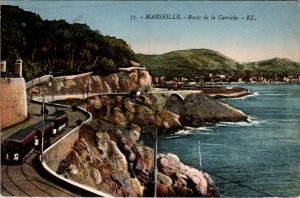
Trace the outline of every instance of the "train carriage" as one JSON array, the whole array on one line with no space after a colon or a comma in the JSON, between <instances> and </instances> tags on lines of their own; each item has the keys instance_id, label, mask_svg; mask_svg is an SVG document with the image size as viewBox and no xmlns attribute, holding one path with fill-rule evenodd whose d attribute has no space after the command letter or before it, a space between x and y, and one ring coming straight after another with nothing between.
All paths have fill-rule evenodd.
<instances>
[{"instance_id":1,"label":"train carriage","mask_svg":"<svg viewBox=\"0 0 300 198\"><path fill-rule=\"evenodd\" d=\"M56 135L57 133L61 131L68 126L68 119L67 114L64 110L59 110L54 113L50 115L44 121L41 121L29 127L20 130L15 133L6 139L1 146L1 156L2 162L8 163L21 163L25 156L34 149L40 151L42 144L42 135L44 135L44 148L50 147L51 143L50 141L52 136Z\"/></svg>"},{"instance_id":2,"label":"train carriage","mask_svg":"<svg viewBox=\"0 0 300 198\"><path fill-rule=\"evenodd\" d=\"M37 147L39 149L40 149L42 140L42 133L44 133L44 147L46 148L50 146L51 145L50 140L51 137L53 133L54 126L54 122L45 120L43 125L43 122L40 122L30 127L37 130L38 144L34 146Z\"/></svg>"},{"instance_id":3,"label":"train carriage","mask_svg":"<svg viewBox=\"0 0 300 198\"><path fill-rule=\"evenodd\" d=\"M59 110L54 113L48 116L47 116L45 120L54 122L54 124L53 135L55 135L61 131L68 126L68 117L66 112L62 110Z\"/></svg>"},{"instance_id":4,"label":"train carriage","mask_svg":"<svg viewBox=\"0 0 300 198\"><path fill-rule=\"evenodd\" d=\"M3 144L2 156L2 160L3 160L8 163L21 163L24 157L30 152L34 149L39 150L41 149L42 135L42 131L44 134L44 144L45 148L49 146L50 146L50 138L52 134L52 131L54 127L54 123L50 121L45 121L44 124L44 128L43 126L43 122L40 122L29 127L18 131L17 132L6 139Z\"/></svg>"},{"instance_id":5,"label":"train carriage","mask_svg":"<svg viewBox=\"0 0 300 198\"><path fill-rule=\"evenodd\" d=\"M3 156L5 162L11 162L20 163L25 156L33 149L34 149L36 142L38 139L38 135L37 137L38 131L35 129L30 128L32 127L27 127L29 128L22 129L12 135L4 141L3 145L4 149L2 151L2 158Z\"/></svg>"}]
</instances>

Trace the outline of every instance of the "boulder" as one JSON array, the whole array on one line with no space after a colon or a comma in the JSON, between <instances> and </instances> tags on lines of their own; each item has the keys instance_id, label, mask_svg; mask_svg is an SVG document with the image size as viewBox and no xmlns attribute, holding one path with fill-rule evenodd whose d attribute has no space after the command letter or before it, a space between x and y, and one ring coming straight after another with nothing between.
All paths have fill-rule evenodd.
<instances>
[{"instance_id":1,"label":"boulder","mask_svg":"<svg viewBox=\"0 0 300 198\"><path fill-rule=\"evenodd\" d=\"M102 180L101 174L99 170L95 168L90 169L93 170L91 172L93 180L94 178L94 183L97 185L101 184Z\"/></svg>"},{"instance_id":2,"label":"boulder","mask_svg":"<svg viewBox=\"0 0 300 198\"><path fill-rule=\"evenodd\" d=\"M130 112L135 113L134 103L132 102L130 98L126 98L124 101L124 105L127 111L128 110Z\"/></svg>"},{"instance_id":3,"label":"boulder","mask_svg":"<svg viewBox=\"0 0 300 198\"><path fill-rule=\"evenodd\" d=\"M178 111L180 115L179 121L185 126L190 126L197 127L201 125L206 122L210 122L214 123L222 121L234 122L243 121L247 121L247 116L242 112L228 105L214 99L209 98L205 95L201 93L187 95L184 101L184 105L179 108L179 110L177 106ZM169 105L169 109L174 109L173 105Z\"/></svg>"},{"instance_id":4,"label":"boulder","mask_svg":"<svg viewBox=\"0 0 300 198\"><path fill-rule=\"evenodd\" d=\"M64 88L67 89L71 89L71 88L76 86L76 82L72 80L65 80L64 84Z\"/></svg>"},{"instance_id":5,"label":"boulder","mask_svg":"<svg viewBox=\"0 0 300 198\"><path fill-rule=\"evenodd\" d=\"M98 110L102 107L102 104L100 99L99 96L97 96L88 100L90 107L92 107Z\"/></svg>"},{"instance_id":6,"label":"boulder","mask_svg":"<svg viewBox=\"0 0 300 198\"><path fill-rule=\"evenodd\" d=\"M143 91L147 91L151 90L152 86L152 78L147 70L138 70L138 87L142 89Z\"/></svg>"},{"instance_id":7,"label":"boulder","mask_svg":"<svg viewBox=\"0 0 300 198\"><path fill-rule=\"evenodd\" d=\"M131 126L130 127L129 132L129 136L132 142L133 141L135 143L139 140L141 133L140 135L141 129L138 125L133 125Z\"/></svg>"},{"instance_id":8,"label":"boulder","mask_svg":"<svg viewBox=\"0 0 300 198\"><path fill-rule=\"evenodd\" d=\"M179 115L176 114L171 112L171 111L166 110L162 110L158 112L156 116L156 126L160 128L171 129L177 129L182 128L182 126L179 120Z\"/></svg>"},{"instance_id":9,"label":"boulder","mask_svg":"<svg viewBox=\"0 0 300 198\"><path fill-rule=\"evenodd\" d=\"M143 128L145 126L154 125L155 123L155 114L153 110L146 106L141 104L136 104L138 105L135 105L136 112L135 114L135 118L133 123L136 125L141 126Z\"/></svg>"}]
</instances>

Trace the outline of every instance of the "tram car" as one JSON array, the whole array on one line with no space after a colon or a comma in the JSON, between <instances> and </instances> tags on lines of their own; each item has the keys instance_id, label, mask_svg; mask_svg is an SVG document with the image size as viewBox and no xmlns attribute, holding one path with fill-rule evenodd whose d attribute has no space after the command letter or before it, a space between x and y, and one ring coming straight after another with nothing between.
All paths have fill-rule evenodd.
<instances>
[{"instance_id":1,"label":"tram car","mask_svg":"<svg viewBox=\"0 0 300 198\"><path fill-rule=\"evenodd\" d=\"M42 122L40 122L29 127L18 131L9 137L3 142L2 159L4 162L9 163L21 163L24 157L30 152L34 149L39 150L41 149L42 135L42 131L44 134L44 144L45 148L49 146L50 146L50 139L54 127L54 123L49 121L45 121L44 124L44 128Z\"/></svg>"},{"instance_id":2,"label":"tram car","mask_svg":"<svg viewBox=\"0 0 300 198\"><path fill-rule=\"evenodd\" d=\"M1 154L2 162L9 164L12 163L21 163L26 155L34 149L40 151L42 144L42 135L44 135L44 148L48 148L51 144L50 139L54 136L64 128L68 126L68 118L66 112L61 110L59 110L54 113L50 115L43 121L37 123L29 127L22 129L11 135L11 136L4 140L1 150Z\"/></svg>"},{"instance_id":3,"label":"tram car","mask_svg":"<svg viewBox=\"0 0 300 198\"><path fill-rule=\"evenodd\" d=\"M47 116L45 120L54 122L53 136L54 135L55 135L62 131L62 129L66 128L68 125L68 117L66 112L62 110L60 110L56 111L56 112L52 114Z\"/></svg>"}]
</instances>

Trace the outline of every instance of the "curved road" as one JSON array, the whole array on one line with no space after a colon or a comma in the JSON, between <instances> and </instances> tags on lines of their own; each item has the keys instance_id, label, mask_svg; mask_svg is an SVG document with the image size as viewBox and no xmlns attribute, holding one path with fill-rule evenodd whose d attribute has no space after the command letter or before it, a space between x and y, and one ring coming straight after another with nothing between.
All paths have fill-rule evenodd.
<instances>
[{"instance_id":1,"label":"curved road","mask_svg":"<svg viewBox=\"0 0 300 198\"><path fill-rule=\"evenodd\" d=\"M41 165L39 159L40 152L34 150L26 157L21 165L9 165L1 164L1 196L12 196L25 197L29 196L40 197L73 197L88 196L87 193L73 187L69 186L64 183L60 182L55 178L45 171ZM86 116L79 112L74 112L70 109L66 108L57 108L62 109L67 112L69 119L69 124L67 128L63 130L63 133L50 140L52 144L74 128L76 127L76 120L79 119L86 120Z\"/></svg>"}]
</instances>

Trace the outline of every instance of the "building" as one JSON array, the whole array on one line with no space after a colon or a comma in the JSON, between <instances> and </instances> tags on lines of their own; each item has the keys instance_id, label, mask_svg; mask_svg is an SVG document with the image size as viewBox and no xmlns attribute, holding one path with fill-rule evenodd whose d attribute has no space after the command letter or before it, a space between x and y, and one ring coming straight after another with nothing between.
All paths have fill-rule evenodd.
<instances>
[{"instance_id":1,"label":"building","mask_svg":"<svg viewBox=\"0 0 300 198\"><path fill-rule=\"evenodd\" d=\"M1 61L1 70L0 93L0 97L1 109L0 114L1 120L1 124L0 128L3 129L24 121L28 117L27 110L26 88L26 84L24 79L22 76L22 60L18 59L15 63L15 71L13 74L9 74L6 70L6 61Z\"/></svg>"}]
</instances>

